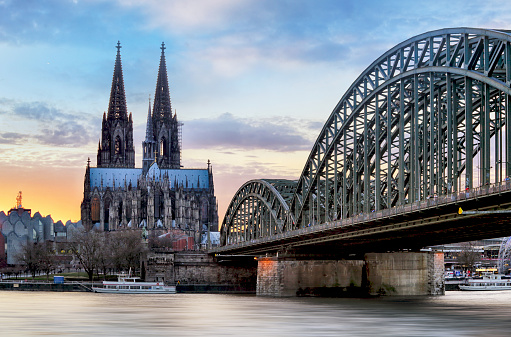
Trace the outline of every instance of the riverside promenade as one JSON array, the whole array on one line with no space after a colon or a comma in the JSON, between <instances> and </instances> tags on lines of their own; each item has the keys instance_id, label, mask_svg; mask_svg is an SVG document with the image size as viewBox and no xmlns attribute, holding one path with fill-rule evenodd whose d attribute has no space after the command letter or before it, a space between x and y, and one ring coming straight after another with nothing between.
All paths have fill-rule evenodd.
<instances>
[{"instance_id":1,"label":"riverside promenade","mask_svg":"<svg viewBox=\"0 0 511 337\"><path fill-rule=\"evenodd\" d=\"M95 283L98 285L102 283L82 282L74 281L62 283L55 283L51 281L23 280L5 280L0 282L0 290L23 291L46 291L69 292L92 292L92 287Z\"/></svg>"}]
</instances>

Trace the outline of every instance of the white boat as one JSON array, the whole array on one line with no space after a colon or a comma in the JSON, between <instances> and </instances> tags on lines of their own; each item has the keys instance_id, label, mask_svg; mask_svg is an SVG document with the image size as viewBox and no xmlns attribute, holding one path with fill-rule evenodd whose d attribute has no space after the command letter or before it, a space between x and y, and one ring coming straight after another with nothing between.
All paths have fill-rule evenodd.
<instances>
[{"instance_id":1,"label":"white boat","mask_svg":"<svg viewBox=\"0 0 511 337\"><path fill-rule=\"evenodd\" d=\"M162 294L162 293L171 294L176 293L176 286L166 286L161 282L140 282L138 277L133 277L125 275L118 275L118 281L103 281L103 287L92 287L92 291L99 293L117 293L140 294L151 294L155 293Z\"/></svg>"},{"instance_id":2,"label":"white boat","mask_svg":"<svg viewBox=\"0 0 511 337\"><path fill-rule=\"evenodd\" d=\"M494 274L496 275L484 275L482 279L471 279L467 280L465 284L460 284L459 286L460 290L477 291L486 291L507 290L511 290L511 279L506 278L506 279L501 278L504 275Z\"/></svg>"}]
</instances>

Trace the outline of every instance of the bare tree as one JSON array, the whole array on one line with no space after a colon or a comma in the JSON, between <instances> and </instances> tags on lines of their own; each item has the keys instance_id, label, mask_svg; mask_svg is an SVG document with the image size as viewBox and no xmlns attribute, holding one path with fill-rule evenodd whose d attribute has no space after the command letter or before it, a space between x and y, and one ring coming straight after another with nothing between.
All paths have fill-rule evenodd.
<instances>
[{"instance_id":1,"label":"bare tree","mask_svg":"<svg viewBox=\"0 0 511 337\"><path fill-rule=\"evenodd\" d=\"M92 281L94 273L98 265L99 256L101 249L101 239L102 235L94 230L86 231L87 230L82 230L75 233L73 237L74 241L70 246L74 256L78 259L87 274L90 281Z\"/></svg>"},{"instance_id":2,"label":"bare tree","mask_svg":"<svg viewBox=\"0 0 511 337\"><path fill-rule=\"evenodd\" d=\"M7 261L5 256L0 255L0 281L2 278L2 274L6 274L6 272L8 269Z\"/></svg>"},{"instance_id":3,"label":"bare tree","mask_svg":"<svg viewBox=\"0 0 511 337\"><path fill-rule=\"evenodd\" d=\"M16 252L16 258L20 264L25 266L26 270L31 273L33 279L37 273L40 269L40 256L42 248L42 243L28 241L21 246L20 250Z\"/></svg>"},{"instance_id":4,"label":"bare tree","mask_svg":"<svg viewBox=\"0 0 511 337\"><path fill-rule=\"evenodd\" d=\"M39 247L38 253L39 255L39 266L40 270L46 274L47 280L49 280L49 275L55 267L56 263L56 254L52 243L48 241L44 241L46 242L38 243Z\"/></svg>"},{"instance_id":5,"label":"bare tree","mask_svg":"<svg viewBox=\"0 0 511 337\"><path fill-rule=\"evenodd\" d=\"M145 248L140 231L128 230L130 231L121 231L113 233L110 239L110 246L112 250L112 258L115 268L119 270L127 270L131 269L136 270L140 267L140 260Z\"/></svg>"},{"instance_id":6,"label":"bare tree","mask_svg":"<svg viewBox=\"0 0 511 337\"><path fill-rule=\"evenodd\" d=\"M471 274L475 266L481 259L481 252L476 248L477 241L470 241L468 242L464 242L459 244L460 248L459 252L457 253L457 257L458 263L462 266L465 271L469 270Z\"/></svg>"},{"instance_id":7,"label":"bare tree","mask_svg":"<svg viewBox=\"0 0 511 337\"><path fill-rule=\"evenodd\" d=\"M98 256L98 272L100 269L103 273L103 278L105 281L107 274L108 270L113 266L112 258L111 240L111 236L106 233L100 239L100 248Z\"/></svg>"},{"instance_id":8,"label":"bare tree","mask_svg":"<svg viewBox=\"0 0 511 337\"><path fill-rule=\"evenodd\" d=\"M153 249L172 248L172 244L176 239L178 236L175 231L172 231L168 233L161 232L163 233L160 233L165 235L158 235L157 231L152 231L149 236L148 242L149 248Z\"/></svg>"}]
</instances>

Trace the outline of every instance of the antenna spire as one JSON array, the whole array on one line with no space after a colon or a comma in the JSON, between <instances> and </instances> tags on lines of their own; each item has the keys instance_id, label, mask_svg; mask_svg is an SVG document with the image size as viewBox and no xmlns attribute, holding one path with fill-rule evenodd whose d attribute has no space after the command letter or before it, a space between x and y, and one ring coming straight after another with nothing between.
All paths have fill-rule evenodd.
<instances>
[{"instance_id":1,"label":"antenna spire","mask_svg":"<svg viewBox=\"0 0 511 337\"><path fill-rule=\"evenodd\" d=\"M22 191L19 191L19 193L17 197L16 198L16 208L22 208Z\"/></svg>"}]
</instances>

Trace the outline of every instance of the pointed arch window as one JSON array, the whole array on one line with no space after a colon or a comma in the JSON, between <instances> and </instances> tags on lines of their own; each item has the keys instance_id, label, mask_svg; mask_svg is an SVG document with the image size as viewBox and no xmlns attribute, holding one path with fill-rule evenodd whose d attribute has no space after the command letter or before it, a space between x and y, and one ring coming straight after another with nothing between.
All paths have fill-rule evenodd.
<instances>
[{"instance_id":1,"label":"pointed arch window","mask_svg":"<svg viewBox=\"0 0 511 337\"><path fill-rule=\"evenodd\" d=\"M100 221L100 201L98 197L94 197L92 200L91 205L91 217L92 223L96 223Z\"/></svg>"},{"instance_id":2,"label":"pointed arch window","mask_svg":"<svg viewBox=\"0 0 511 337\"><path fill-rule=\"evenodd\" d=\"M167 141L165 137L162 137L160 143L160 154L163 156L168 156L167 149Z\"/></svg>"},{"instance_id":3,"label":"pointed arch window","mask_svg":"<svg viewBox=\"0 0 511 337\"><path fill-rule=\"evenodd\" d=\"M114 148L114 152L117 156L118 155L122 153L122 142L120 137L118 135L115 140Z\"/></svg>"}]
</instances>

